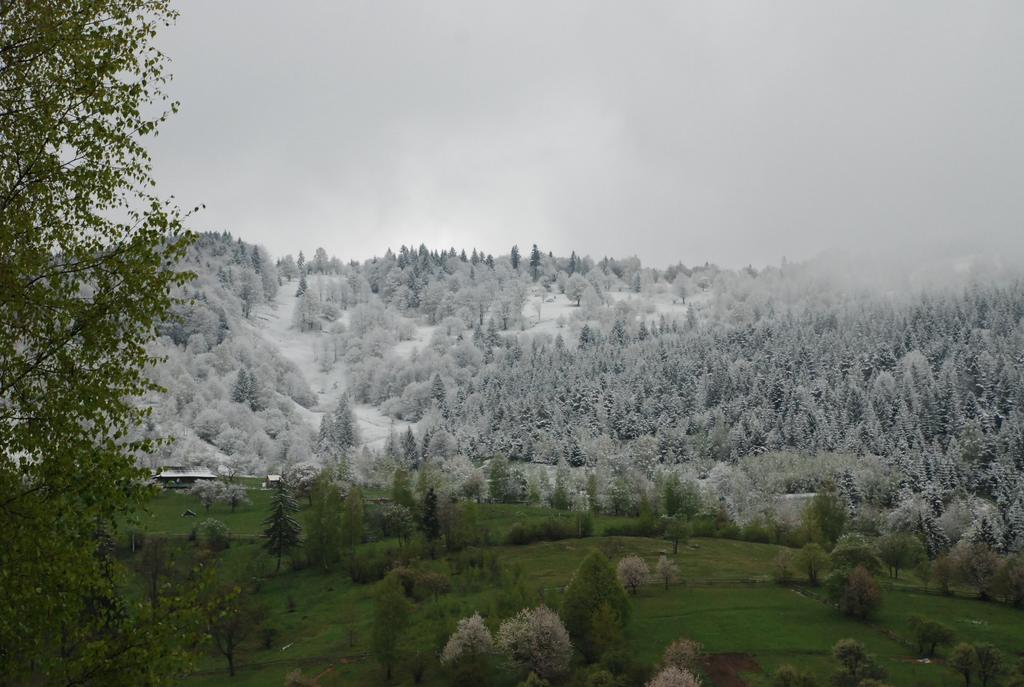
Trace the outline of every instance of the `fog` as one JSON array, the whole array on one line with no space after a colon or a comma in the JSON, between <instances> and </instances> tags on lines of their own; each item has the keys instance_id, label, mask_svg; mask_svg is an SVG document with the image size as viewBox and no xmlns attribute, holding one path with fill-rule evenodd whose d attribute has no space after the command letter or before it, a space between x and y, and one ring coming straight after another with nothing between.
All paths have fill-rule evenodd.
<instances>
[{"instance_id":1,"label":"fog","mask_svg":"<svg viewBox=\"0 0 1024 687\"><path fill-rule=\"evenodd\" d=\"M344 258L363 259L403 243L476 248L497 254L535 242L557 254L636 255L649 264L716 262L730 267L854 251L919 258L922 247L944 258L985 255L1012 262L1024 252L1024 195L1021 190L1024 137L1024 5L1017 3L902 2L508 3L325 2L281 3L218 0L182 4L180 21L161 38L176 77L169 90L183 105L153 144L156 177L186 205L206 203L194 227L231 231L280 255L319 245Z\"/></svg>"}]
</instances>

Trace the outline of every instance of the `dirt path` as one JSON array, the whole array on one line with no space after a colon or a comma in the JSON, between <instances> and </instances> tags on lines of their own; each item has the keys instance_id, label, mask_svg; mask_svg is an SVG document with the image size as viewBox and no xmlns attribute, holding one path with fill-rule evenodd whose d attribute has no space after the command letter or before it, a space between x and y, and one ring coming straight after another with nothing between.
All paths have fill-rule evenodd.
<instances>
[{"instance_id":1,"label":"dirt path","mask_svg":"<svg viewBox=\"0 0 1024 687\"><path fill-rule=\"evenodd\" d=\"M750 654L740 653L721 653L707 655L702 662L705 673L716 687L746 687L746 683L739 673L762 673L762 668Z\"/></svg>"}]
</instances>

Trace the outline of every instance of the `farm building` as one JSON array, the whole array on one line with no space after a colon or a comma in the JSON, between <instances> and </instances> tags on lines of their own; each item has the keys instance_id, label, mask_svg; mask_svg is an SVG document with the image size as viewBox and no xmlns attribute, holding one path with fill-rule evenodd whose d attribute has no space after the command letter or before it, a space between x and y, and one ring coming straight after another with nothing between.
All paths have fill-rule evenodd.
<instances>
[{"instance_id":1,"label":"farm building","mask_svg":"<svg viewBox=\"0 0 1024 687\"><path fill-rule=\"evenodd\" d=\"M211 480L217 479L217 475L205 467L193 467L167 466L154 471L154 482L166 488L181 488L190 486L198 481Z\"/></svg>"}]
</instances>

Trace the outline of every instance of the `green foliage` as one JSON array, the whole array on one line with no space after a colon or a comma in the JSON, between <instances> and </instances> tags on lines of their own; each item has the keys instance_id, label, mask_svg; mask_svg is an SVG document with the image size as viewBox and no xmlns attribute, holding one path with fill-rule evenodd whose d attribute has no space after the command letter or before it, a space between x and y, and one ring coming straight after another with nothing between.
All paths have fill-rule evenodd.
<instances>
[{"instance_id":1,"label":"green foliage","mask_svg":"<svg viewBox=\"0 0 1024 687\"><path fill-rule=\"evenodd\" d=\"M863 567L873 575L877 575L881 570L881 564L876 555L874 548L868 540L859 535L846 535L840 539L830 554L830 563L833 570L839 571L845 574L859 566Z\"/></svg>"},{"instance_id":2,"label":"green foliage","mask_svg":"<svg viewBox=\"0 0 1024 687\"><path fill-rule=\"evenodd\" d=\"M508 460L502 456L497 456L491 460L488 466L488 494L490 501L498 503L502 503L508 500L510 493L510 483L511 475Z\"/></svg>"},{"instance_id":3,"label":"green foliage","mask_svg":"<svg viewBox=\"0 0 1024 687\"><path fill-rule=\"evenodd\" d=\"M955 638L955 634L951 628L937 622L917 616L911 616L910 621L910 626L920 654L927 657L934 657L937 646L951 644Z\"/></svg>"},{"instance_id":4,"label":"green foliage","mask_svg":"<svg viewBox=\"0 0 1024 687\"><path fill-rule=\"evenodd\" d=\"M394 503L410 509L415 509L415 501L412 490L408 472L400 468L395 471L392 482L391 491L391 498Z\"/></svg>"},{"instance_id":5,"label":"green foliage","mask_svg":"<svg viewBox=\"0 0 1024 687\"><path fill-rule=\"evenodd\" d=\"M423 500L420 524L423 532L428 542L435 542L440 536L440 523L438 509L438 501L436 493L433 487L430 487L425 494Z\"/></svg>"},{"instance_id":6,"label":"green foliage","mask_svg":"<svg viewBox=\"0 0 1024 687\"><path fill-rule=\"evenodd\" d=\"M828 483L815 496L804 512L804 523L816 541L830 548L837 542L845 527L848 515L847 506L836 490L834 485Z\"/></svg>"},{"instance_id":7,"label":"green foliage","mask_svg":"<svg viewBox=\"0 0 1024 687\"><path fill-rule=\"evenodd\" d=\"M974 646L977 662L977 667L978 675L983 687L987 687L999 678L1005 670L1005 658L1000 650L991 644L987 643L979 643Z\"/></svg>"},{"instance_id":8,"label":"green foliage","mask_svg":"<svg viewBox=\"0 0 1024 687\"><path fill-rule=\"evenodd\" d=\"M166 101L166 60L155 46L156 33L176 18L165 0L70 0L66 2L5 2L0 9L0 394L0 492L5 525L0 530L0 673L10 683L31 683L35 674L66 684L88 680L113 686L164 682L188 663L181 648L191 640L175 630L178 612L171 604L158 611L140 609L122 596L123 565L103 554L97 531L113 531L117 519L136 510L151 495L136 461L160 445L158 437L136 432L150 413L135 399L158 388L143 373L155 360L146 349L157 323L170 313L173 289L190 278L174 268L193 238L183 230L179 211L155 196L144 141L177 105Z\"/></svg>"},{"instance_id":9,"label":"green foliage","mask_svg":"<svg viewBox=\"0 0 1024 687\"><path fill-rule=\"evenodd\" d=\"M337 485L326 475L322 475L312 487L311 498L311 505L306 514L306 531L305 548L309 564L328 571L340 561L342 539L342 498Z\"/></svg>"},{"instance_id":10,"label":"green foliage","mask_svg":"<svg viewBox=\"0 0 1024 687\"><path fill-rule=\"evenodd\" d=\"M958 644L951 650L947 659L947 664L962 675L965 681L965 685L969 687L971 682L971 678L978 669L978 656L974 646L968 643L961 643Z\"/></svg>"},{"instance_id":11,"label":"green foliage","mask_svg":"<svg viewBox=\"0 0 1024 687\"><path fill-rule=\"evenodd\" d=\"M363 541L365 516L364 509L364 503L361 492L358 488L352 488L345 499L341 517L341 544L344 550L350 550Z\"/></svg>"},{"instance_id":12,"label":"green foliage","mask_svg":"<svg viewBox=\"0 0 1024 687\"><path fill-rule=\"evenodd\" d=\"M231 534L230 530L226 524L218 520L212 518L207 518L199 525L197 529L200 542L207 548L213 551L220 551L227 548L230 544L230 538Z\"/></svg>"},{"instance_id":13,"label":"green foliage","mask_svg":"<svg viewBox=\"0 0 1024 687\"><path fill-rule=\"evenodd\" d=\"M407 601L398 575L390 574L379 583L374 591L374 612L371 645L372 653L379 663L385 668L387 679L391 679L393 667L398 658L398 647L400 638L407 626L413 609L411 604Z\"/></svg>"},{"instance_id":14,"label":"green foliage","mask_svg":"<svg viewBox=\"0 0 1024 687\"><path fill-rule=\"evenodd\" d=\"M606 557L598 551L594 551L585 558L577 569L564 594L561 614L574 643L591 662L598 657L604 647L600 646L603 637L595 636L594 618L600 613L607 620L613 618L612 624L604 626L609 630L623 627L628 620L630 611L629 602L625 591L618 579L614 569Z\"/></svg>"},{"instance_id":15,"label":"green foliage","mask_svg":"<svg viewBox=\"0 0 1024 687\"><path fill-rule=\"evenodd\" d=\"M832 652L833 656L840 665L839 671L834 674L832 682L837 687L858 687L866 680L879 680L884 679L886 673L877 663L874 656L870 655L862 643L853 639L842 639L834 645Z\"/></svg>"},{"instance_id":16,"label":"green foliage","mask_svg":"<svg viewBox=\"0 0 1024 687\"><path fill-rule=\"evenodd\" d=\"M772 683L773 687L815 687L817 683L813 676L800 671L787 663L778 667L773 675Z\"/></svg>"},{"instance_id":17,"label":"green foliage","mask_svg":"<svg viewBox=\"0 0 1024 687\"><path fill-rule=\"evenodd\" d=\"M890 576L898 578L900 569L912 568L927 557L924 546L918 538L907 534L897 533L881 537L876 544L878 555L882 562L888 566Z\"/></svg>"},{"instance_id":18,"label":"green foliage","mask_svg":"<svg viewBox=\"0 0 1024 687\"><path fill-rule=\"evenodd\" d=\"M807 575L808 582L813 585L818 585L821 574L827 567L829 563L829 557L819 544L811 542L803 547L797 557L797 562L802 571Z\"/></svg>"},{"instance_id":19,"label":"green foliage","mask_svg":"<svg viewBox=\"0 0 1024 687\"><path fill-rule=\"evenodd\" d=\"M300 544L302 527L293 516L299 509L298 504L291 495L287 483L282 479L277 482L271 504L271 512L264 522L266 526L264 533L266 540L263 547L276 559L279 572L282 557L288 554Z\"/></svg>"},{"instance_id":20,"label":"green foliage","mask_svg":"<svg viewBox=\"0 0 1024 687\"><path fill-rule=\"evenodd\" d=\"M524 545L539 541L554 541L563 539L589 537L592 533L593 522L588 513L581 513L577 517L565 518L549 518L539 521L522 523L518 522L513 525L506 534L505 543L512 545Z\"/></svg>"},{"instance_id":21,"label":"green foliage","mask_svg":"<svg viewBox=\"0 0 1024 687\"><path fill-rule=\"evenodd\" d=\"M680 544L686 544L690 536L690 527L688 523L679 517L673 517L665 524L664 537L673 543L673 554L678 554L678 549Z\"/></svg>"},{"instance_id":22,"label":"green foliage","mask_svg":"<svg viewBox=\"0 0 1024 687\"><path fill-rule=\"evenodd\" d=\"M838 570L830 576L827 590L831 599L843 614L862 620L866 620L877 611L881 603L881 592L876 581L869 571L861 565L846 573Z\"/></svg>"}]
</instances>

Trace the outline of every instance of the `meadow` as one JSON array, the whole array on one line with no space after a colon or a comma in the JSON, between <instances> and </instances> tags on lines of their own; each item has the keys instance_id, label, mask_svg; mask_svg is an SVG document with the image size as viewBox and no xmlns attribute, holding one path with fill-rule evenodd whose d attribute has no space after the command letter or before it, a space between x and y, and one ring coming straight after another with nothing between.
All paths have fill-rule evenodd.
<instances>
[{"instance_id":1,"label":"meadow","mask_svg":"<svg viewBox=\"0 0 1024 687\"><path fill-rule=\"evenodd\" d=\"M500 562L501 572L489 577L459 564L458 555L439 554L416 565L449 575L451 591L418 602L402 646L403 657L392 684L415 685L409 663L425 664L421 685L450 684L435 658L458 619L477 611L492 620L525 603L559 606L562 590L585 555L597 548L613 562L628 554L638 554L652 566L659 555L666 554L678 563L682 579L667 588L653 581L631 597L633 612L624 637L634 658L653 667L668 643L682 636L702 642L706 653L704 683L725 687L772 685L772 671L787 663L815 676L819 685L827 685L836 665L829 652L837 640L848 637L860 640L886 670L891 685L961 685L964 678L943 663L944 647L931 662L918 659L910 634L909 617L919 615L945 623L955 631L957 641L991 642L1015 662L1024 653L1024 611L972 598L965 592L943 597L906 574L895 584L882 576L883 600L880 612L867 623L845 617L827 603L820 589L797 583L782 585L773 582L773 563L782 547L725 539L693 538L673 556L671 543L661 539L601 536L606 527L622 524L625 518L597 517L593 537L512 546L496 544L484 548ZM220 564L237 579L254 580L255 596L266 610L269 635L253 635L238 656L238 675L228 678L223 657L207 652L193 674L181 679L182 686L197 687L230 684L247 687L279 687L288 672L299 668L321 686L385 684L383 672L368 651L373 612L372 584L355 584L344 570L329 572L285 566L277 575L258 540L270 493L250 488L252 503L234 511L218 503L208 514L232 528L232 545L219 555ZM192 496L165 492L156 498L134 526L151 536L170 535L182 547L194 547L186 535L207 515ZM557 511L528 506L480 504L478 527L497 543L514 523L550 517ZM521 678L502 670L490 684L512 687ZM366 551L396 548L396 539L361 544ZM198 518L180 517L187 508L197 512Z\"/></svg>"}]
</instances>

